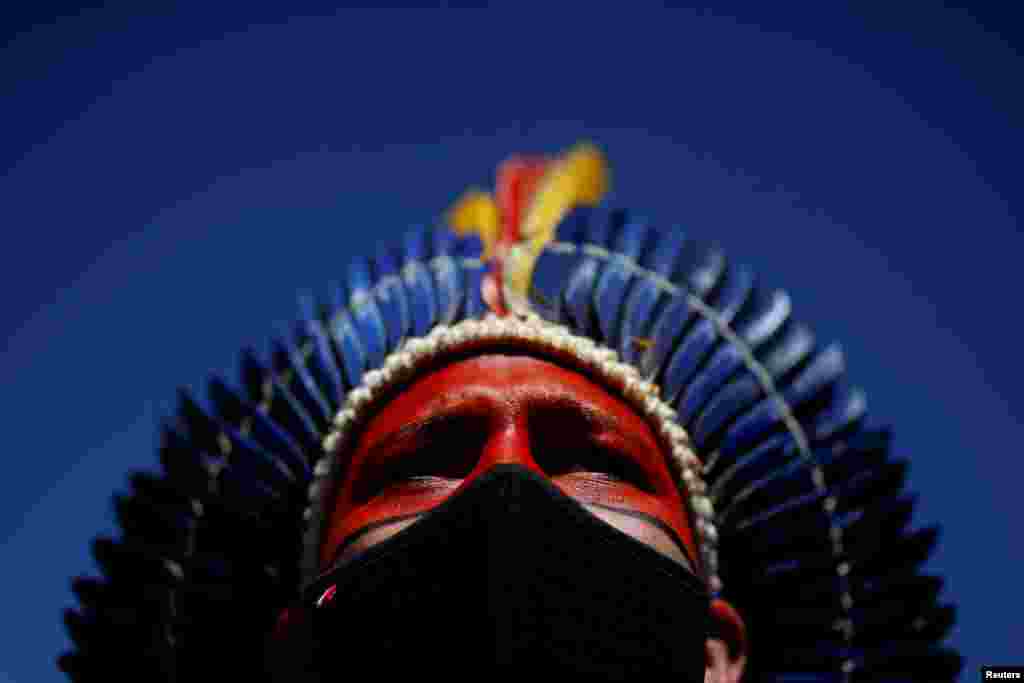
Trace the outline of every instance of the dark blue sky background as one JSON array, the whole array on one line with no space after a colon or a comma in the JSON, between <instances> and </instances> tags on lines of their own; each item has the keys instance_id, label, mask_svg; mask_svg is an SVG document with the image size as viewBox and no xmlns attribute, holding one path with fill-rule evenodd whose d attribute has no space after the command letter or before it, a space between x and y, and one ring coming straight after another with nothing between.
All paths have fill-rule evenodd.
<instances>
[{"instance_id":1,"label":"dark blue sky background","mask_svg":"<svg viewBox=\"0 0 1024 683\"><path fill-rule=\"evenodd\" d=\"M359 12L332 10L288 17L279 9L154 5L145 16L127 5L60 13L41 4L31 16L0 15L0 230L3 246L0 376L5 442L0 518L4 647L0 649L0 681L58 681L53 659L66 645L59 611L72 603L68 577L95 571L87 547L94 533L114 531L109 496L129 469L155 466L155 421L171 410L177 385L199 386L210 371L232 373L242 344L262 345L295 311L296 290L323 291L348 260L415 223L432 221L468 184L489 184L493 166L511 151L556 151L584 137L601 143L613 161L615 201L722 244L734 259L755 266L766 284L792 290L797 310L826 339L839 339L877 420L896 426L895 449L912 458L910 485L922 495L918 523L943 523L946 532L930 569L948 575L946 595L961 606L954 642L967 655L966 682L981 664L1024 662L1019 542L1024 394L1019 296L1024 238L1019 227L1022 143L1020 23L1005 11L926 8L755 4L667 11L544 10Z\"/></svg>"}]
</instances>

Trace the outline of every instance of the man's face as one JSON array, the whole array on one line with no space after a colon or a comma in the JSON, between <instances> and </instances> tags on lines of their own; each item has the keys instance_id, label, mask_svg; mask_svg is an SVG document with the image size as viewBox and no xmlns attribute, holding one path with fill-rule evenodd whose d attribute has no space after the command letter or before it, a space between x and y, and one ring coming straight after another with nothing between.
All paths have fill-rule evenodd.
<instances>
[{"instance_id":1,"label":"man's face","mask_svg":"<svg viewBox=\"0 0 1024 683\"><path fill-rule=\"evenodd\" d=\"M364 550L394 535L496 464L517 464L549 478L561 491L579 501L595 516L693 570L697 551L681 495L666 463L666 455L647 422L622 400L579 373L531 356L490 354L459 361L424 376L405 389L369 420L358 441L332 511L321 553L321 568L351 559Z\"/></svg>"}]
</instances>

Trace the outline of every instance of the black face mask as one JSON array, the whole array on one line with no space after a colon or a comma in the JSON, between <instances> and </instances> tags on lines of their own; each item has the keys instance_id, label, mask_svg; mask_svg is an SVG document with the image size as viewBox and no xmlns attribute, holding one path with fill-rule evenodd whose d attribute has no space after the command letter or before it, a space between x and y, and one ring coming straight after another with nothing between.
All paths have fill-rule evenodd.
<instances>
[{"instance_id":1,"label":"black face mask","mask_svg":"<svg viewBox=\"0 0 1024 683\"><path fill-rule=\"evenodd\" d=\"M498 465L407 528L320 577L306 592L307 619L272 656L273 664L283 680L347 680L357 672L443 674L453 671L581 673L589 680L643 680L643 675L668 674L681 683L701 683L704 679L704 646L709 624L709 597L701 581L680 564L597 518L547 480L517 465ZM333 584L334 597L315 608L318 598Z\"/></svg>"}]
</instances>

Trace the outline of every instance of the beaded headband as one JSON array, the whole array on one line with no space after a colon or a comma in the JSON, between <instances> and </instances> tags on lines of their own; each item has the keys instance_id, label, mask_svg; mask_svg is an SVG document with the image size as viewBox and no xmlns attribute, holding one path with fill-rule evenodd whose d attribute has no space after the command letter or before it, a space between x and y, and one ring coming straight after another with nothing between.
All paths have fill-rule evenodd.
<instances>
[{"instance_id":1,"label":"beaded headband","mask_svg":"<svg viewBox=\"0 0 1024 683\"><path fill-rule=\"evenodd\" d=\"M721 590L721 582L717 574L717 534L713 521L714 512L702 476L702 464L695 454L689 436L676 421L676 413L660 398L658 386L642 379L636 368L619 360L616 351L598 345L592 339L572 334L566 327L547 322L534 315L499 317L489 313L483 320L467 319L453 326L437 326L425 337L407 339L397 352L390 354L381 368L367 372L362 385L351 391L323 443L324 454L314 466L314 478L309 488L310 507L304 513L309 524L304 567L307 578L315 577L321 540L332 499L328 492L335 491L344 471L343 453L353 445L353 438L381 398L428 367L435 367L440 361L467 352L482 352L492 347L512 345L557 361L584 372L617 391L652 424L670 456L669 465L681 488L687 495L695 525L704 578L714 594Z\"/></svg>"},{"instance_id":2,"label":"beaded headband","mask_svg":"<svg viewBox=\"0 0 1024 683\"><path fill-rule=\"evenodd\" d=\"M365 374L361 385L350 391L323 441L323 455L316 461L305 517L308 525L302 571L307 581L316 577L320 546L333 497L344 471L344 452L353 446L353 438L380 399L421 371L457 354L510 345L559 361L596 378L619 393L653 425L669 455L669 465L691 508L704 578L715 595L723 588L717 571L717 534L712 503L703 480L703 465L694 453L690 437L676 420L677 414L661 397L657 386L643 379L636 367L620 360L617 352L582 336L572 334L567 327L544 320L530 310L523 295L533 259L554 233L555 226L574 205L595 203L601 196L607 183L603 158L590 146L580 146L558 161L514 159L499 170L498 197L502 207L480 192L471 192L456 205L451 221L456 231L479 233L492 269L482 285L484 298L492 310L483 320L467 319L453 326L436 325L426 337L410 338L386 358L382 366Z\"/></svg>"}]
</instances>

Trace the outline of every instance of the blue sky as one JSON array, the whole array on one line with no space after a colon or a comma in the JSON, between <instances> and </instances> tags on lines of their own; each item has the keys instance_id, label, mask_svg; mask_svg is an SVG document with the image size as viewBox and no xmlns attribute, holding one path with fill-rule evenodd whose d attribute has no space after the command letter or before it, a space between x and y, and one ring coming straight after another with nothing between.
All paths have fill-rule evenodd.
<instances>
[{"instance_id":1,"label":"blue sky","mask_svg":"<svg viewBox=\"0 0 1024 683\"><path fill-rule=\"evenodd\" d=\"M931 570L948 575L945 595L960 604L961 621L953 641L967 656L966 681L980 664L1014 662L1023 600L1017 585L1021 418L1024 395L1017 303L1020 273L1021 56L1007 16L943 9L764 8L753 5L664 11L316 11L289 17L270 9L101 9L0 18L7 32L1 45L0 228L6 240L0 364L8 459L0 500L5 633L21 634L0 660L0 681L58 681L53 659L66 645L59 611L72 603L68 577L95 571L87 546L94 533L114 531L109 494L124 485L127 470L155 466L155 421L171 410L177 385L199 388L208 372L232 374L242 345L261 347L293 315L298 290L324 291L350 258L418 223L431 222L468 184L489 184L494 165L511 151L555 151L586 137L604 146L614 166L614 201L722 245L734 260L754 266L765 285L792 291L795 309L826 340L838 340L878 422L895 425L895 450L911 458L910 486L920 493L919 524L942 523L945 531Z\"/></svg>"}]
</instances>

